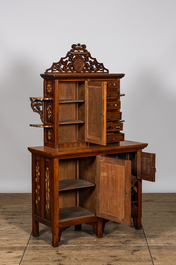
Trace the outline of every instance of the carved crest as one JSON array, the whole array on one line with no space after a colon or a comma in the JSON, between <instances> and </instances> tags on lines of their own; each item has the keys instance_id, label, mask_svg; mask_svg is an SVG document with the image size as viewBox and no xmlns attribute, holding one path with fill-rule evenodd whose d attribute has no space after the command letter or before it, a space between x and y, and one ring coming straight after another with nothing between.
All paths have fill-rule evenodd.
<instances>
[{"instance_id":1,"label":"carved crest","mask_svg":"<svg viewBox=\"0 0 176 265\"><path fill-rule=\"evenodd\" d=\"M59 62L53 63L52 67L46 70L45 73L86 73L86 72L90 73L105 72L109 73L109 70L104 67L103 63L99 63L96 59L97 58L92 58L90 53L87 51L86 46L87 45L83 44L82 45L78 43L79 44L74 44L71 46L72 48L67 54L66 56L61 58Z\"/></svg>"}]
</instances>

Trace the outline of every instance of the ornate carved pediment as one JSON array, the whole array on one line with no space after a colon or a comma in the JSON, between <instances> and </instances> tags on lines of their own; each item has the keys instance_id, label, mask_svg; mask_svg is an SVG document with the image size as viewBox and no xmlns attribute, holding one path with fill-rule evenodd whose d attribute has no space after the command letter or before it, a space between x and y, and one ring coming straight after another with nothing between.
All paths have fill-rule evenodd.
<instances>
[{"instance_id":1,"label":"ornate carved pediment","mask_svg":"<svg viewBox=\"0 0 176 265\"><path fill-rule=\"evenodd\" d=\"M91 73L104 72L108 73L110 71L104 67L103 63L99 63L96 59L97 58L92 58L90 53L87 51L86 46L87 45L83 44L82 45L78 43L79 44L74 44L71 46L72 48L67 54L66 56L61 58L59 62L53 63L52 67L46 70L45 73Z\"/></svg>"}]
</instances>

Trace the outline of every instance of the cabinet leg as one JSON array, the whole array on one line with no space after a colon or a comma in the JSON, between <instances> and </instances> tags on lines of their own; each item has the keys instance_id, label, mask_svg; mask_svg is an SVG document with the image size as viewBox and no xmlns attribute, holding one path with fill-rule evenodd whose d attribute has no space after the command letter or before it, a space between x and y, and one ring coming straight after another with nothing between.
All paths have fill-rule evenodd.
<instances>
[{"instance_id":1,"label":"cabinet leg","mask_svg":"<svg viewBox=\"0 0 176 265\"><path fill-rule=\"evenodd\" d=\"M59 228L56 224L55 227L53 224L52 231L52 246L55 247L59 246L60 237L62 230L61 232Z\"/></svg>"},{"instance_id":2,"label":"cabinet leg","mask_svg":"<svg viewBox=\"0 0 176 265\"><path fill-rule=\"evenodd\" d=\"M133 217L133 221L134 223L135 229L139 230L143 228L142 227L141 217Z\"/></svg>"},{"instance_id":3,"label":"cabinet leg","mask_svg":"<svg viewBox=\"0 0 176 265\"><path fill-rule=\"evenodd\" d=\"M59 245L60 238L61 234L60 235L59 230L57 227L54 232L53 230L52 233L52 246L54 247L58 247Z\"/></svg>"},{"instance_id":4,"label":"cabinet leg","mask_svg":"<svg viewBox=\"0 0 176 265\"><path fill-rule=\"evenodd\" d=\"M39 235L39 222L35 221L36 220L33 220L32 229L32 233L34 237L38 237Z\"/></svg>"},{"instance_id":5,"label":"cabinet leg","mask_svg":"<svg viewBox=\"0 0 176 265\"><path fill-rule=\"evenodd\" d=\"M98 238L102 238L103 236L103 219L99 218L98 217L97 230L97 234L96 234Z\"/></svg>"}]
</instances>

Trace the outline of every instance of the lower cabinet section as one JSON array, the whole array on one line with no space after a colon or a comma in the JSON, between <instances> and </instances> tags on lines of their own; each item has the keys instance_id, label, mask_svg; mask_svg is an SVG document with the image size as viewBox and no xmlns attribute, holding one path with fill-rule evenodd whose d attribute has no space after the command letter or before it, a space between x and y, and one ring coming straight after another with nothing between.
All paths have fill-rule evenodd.
<instances>
[{"instance_id":1,"label":"lower cabinet section","mask_svg":"<svg viewBox=\"0 0 176 265\"><path fill-rule=\"evenodd\" d=\"M53 238L52 242L53 246L58 246L61 234L65 229L73 225L77 228L83 223L92 225L97 236L102 237L105 224L109 220L125 224L130 226L132 219L136 229L142 229L141 219L142 211L142 178L152 181L151 176L154 176L153 170L155 170L154 157L140 151L135 152L121 153L106 155L107 154L90 156L63 159L49 155L45 153L44 155L35 153L32 154L32 169L33 175L32 179L33 195L33 236L39 236L39 222L51 227ZM147 174L145 177L145 170ZM148 171L151 170L152 174Z\"/></svg>"}]
</instances>

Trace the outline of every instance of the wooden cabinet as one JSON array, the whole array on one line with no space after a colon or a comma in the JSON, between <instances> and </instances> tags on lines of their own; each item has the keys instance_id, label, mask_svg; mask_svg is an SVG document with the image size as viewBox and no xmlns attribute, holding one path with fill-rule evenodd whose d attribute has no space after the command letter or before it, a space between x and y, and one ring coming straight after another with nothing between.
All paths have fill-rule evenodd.
<instances>
[{"instance_id":1,"label":"wooden cabinet","mask_svg":"<svg viewBox=\"0 0 176 265\"><path fill-rule=\"evenodd\" d=\"M72 46L66 57L61 58L59 62L54 64L41 75L44 80L44 92L42 98L31 98L31 105L34 111L40 114L42 125L31 125L37 127L42 127L44 132L44 146L28 148L32 155L32 202L33 236L39 236L39 222L52 228L52 246L58 246L61 234L65 229L73 225L79 226L84 223L92 225L97 236L102 237L105 224L108 220L130 225L132 217L136 229L141 229L142 199L142 180L155 181L155 155L141 152L148 144L124 140L122 113L120 109L120 80L125 74L109 74L108 70L94 58L92 58L85 45L76 44Z\"/></svg>"}]
</instances>

